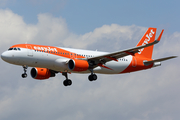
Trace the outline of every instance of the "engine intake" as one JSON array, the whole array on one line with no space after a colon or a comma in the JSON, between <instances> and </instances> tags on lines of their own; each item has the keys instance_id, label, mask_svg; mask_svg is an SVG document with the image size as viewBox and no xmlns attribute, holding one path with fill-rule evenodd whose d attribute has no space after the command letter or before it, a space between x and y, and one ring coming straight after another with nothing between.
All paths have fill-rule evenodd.
<instances>
[{"instance_id":1,"label":"engine intake","mask_svg":"<svg viewBox=\"0 0 180 120\"><path fill-rule=\"evenodd\" d=\"M55 73L52 71L46 68L32 68L30 73L31 73L32 78L40 80L48 79L50 77L55 77Z\"/></svg>"},{"instance_id":2,"label":"engine intake","mask_svg":"<svg viewBox=\"0 0 180 120\"><path fill-rule=\"evenodd\" d=\"M73 71L86 71L89 67L89 63L88 62L84 60L80 60L74 59L75 60L72 59L68 61L68 68Z\"/></svg>"}]
</instances>

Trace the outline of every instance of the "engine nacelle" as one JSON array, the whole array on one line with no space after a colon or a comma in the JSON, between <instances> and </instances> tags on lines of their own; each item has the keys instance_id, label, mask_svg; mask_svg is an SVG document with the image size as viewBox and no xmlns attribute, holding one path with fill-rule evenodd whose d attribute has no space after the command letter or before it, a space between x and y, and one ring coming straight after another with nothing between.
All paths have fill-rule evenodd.
<instances>
[{"instance_id":1,"label":"engine nacelle","mask_svg":"<svg viewBox=\"0 0 180 120\"><path fill-rule=\"evenodd\" d=\"M68 68L73 71L78 71L76 72L80 71L78 72L82 71L86 71L89 67L89 63L87 61L83 60L72 59L70 60L69 60L68 64Z\"/></svg>"},{"instance_id":2,"label":"engine nacelle","mask_svg":"<svg viewBox=\"0 0 180 120\"><path fill-rule=\"evenodd\" d=\"M40 80L48 79L50 77L54 77L55 75L55 73L50 70L46 68L32 68L30 73L31 73L32 78Z\"/></svg>"}]
</instances>

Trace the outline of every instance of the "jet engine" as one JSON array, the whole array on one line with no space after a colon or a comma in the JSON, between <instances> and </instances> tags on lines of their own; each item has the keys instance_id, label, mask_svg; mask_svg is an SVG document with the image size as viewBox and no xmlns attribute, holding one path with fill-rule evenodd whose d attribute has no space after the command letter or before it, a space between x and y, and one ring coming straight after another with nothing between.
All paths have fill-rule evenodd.
<instances>
[{"instance_id":1,"label":"jet engine","mask_svg":"<svg viewBox=\"0 0 180 120\"><path fill-rule=\"evenodd\" d=\"M55 72L53 72L53 71L46 68L32 68L30 73L31 73L32 78L40 80L48 79L50 77L55 77Z\"/></svg>"},{"instance_id":2,"label":"jet engine","mask_svg":"<svg viewBox=\"0 0 180 120\"><path fill-rule=\"evenodd\" d=\"M86 71L89 67L89 63L87 61L83 60L72 59L68 61L68 68L73 71L78 71L76 72L81 71Z\"/></svg>"}]
</instances>

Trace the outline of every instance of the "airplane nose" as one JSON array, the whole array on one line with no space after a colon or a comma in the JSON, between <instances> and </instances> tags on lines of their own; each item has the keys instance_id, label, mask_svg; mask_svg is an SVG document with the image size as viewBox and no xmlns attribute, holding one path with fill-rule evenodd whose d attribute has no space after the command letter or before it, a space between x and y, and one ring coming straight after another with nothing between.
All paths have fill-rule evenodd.
<instances>
[{"instance_id":1,"label":"airplane nose","mask_svg":"<svg viewBox=\"0 0 180 120\"><path fill-rule=\"evenodd\" d=\"M4 61L5 56L4 51L1 55L1 59L3 59Z\"/></svg>"},{"instance_id":2,"label":"airplane nose","mask_svg":"<svg viewBox=\"0 0 180 120\"><path fill-rule=\"evenodd\" d=\"M1 59L5 61L6 56L4 51L1 55Z\"/></svg>"},{"instance_id":3,"label":"airplane nose","mask_svg":"<svg viewBox=\"0 0 180 120\"><path fill-rule=\"evenodd\" d=\"M5 61L9 61L7 60L11 57L10 54L8 54L7 50L5 53L4 51L1 55L1 59Z\"/></svg>"}]
</instances>

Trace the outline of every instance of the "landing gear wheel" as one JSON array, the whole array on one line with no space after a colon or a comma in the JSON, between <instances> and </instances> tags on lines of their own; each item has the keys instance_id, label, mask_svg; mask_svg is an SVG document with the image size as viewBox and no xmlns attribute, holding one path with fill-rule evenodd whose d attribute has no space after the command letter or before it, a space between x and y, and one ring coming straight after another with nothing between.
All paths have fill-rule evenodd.
<instances>
[{"instance_id":1,"label":"landing gear wheel","mask_svg":"<svg viewBox=\"0 0 180 120\"><path fill-rule=\"evenodd\" d=\"M88 81L93 81L92 75L89 75L88 79L90 80Z\"/></svg>"},{"instance_id":2,"label":"landing gear wheel","mask_svg":"<svg viewBox=\"0 0 180 120\"><path fill-rule=\"evenodd\" d=\"M66 77L66 80L63 81L63 85L66 86L70 86L72 83L73 82L69 79L68 78L67 72L62 72L62 75Z\"/></svg>"},{"instance_id":3,"label":"landing gear wheel","mask_svg":"<svg viewBox=\"0 0 180 120\"><path fill-rule=\"evenodd\" d=\"M26 78L27 76L27 72L26 74L28 66L25 65L23 66L24 72L21 76L23 77L21 78Z\"/></svg>"},{"instance_id":4,"label":"landing gear wheel","mask_svg":"<svg viewBox=\"0 0 180 120\"><path fill-rule=\"evenodd\" d=\"M92 75L89 75L88 79L90 80L88 81L93 81L97 80L97 75L95 74L91 74Z\"/></svg>"},{"instance_id":5,"label":"landing gear wheel","mask_svg":"<svg viewBox=\"0 0 180 120\"><path fill-rule=\"evenodd\" d=\"M97 80L97 75L95 74L93 74L92 77L94 81Z\"/></svg>"},{"instance_id":6,"label":"landing gear wheel","mask_svg":"<svg viewBox=\"0 0 180 120\"><path fill-rule=\"evenodd\" d=\"M27 76L27 74L25 72L23 75L22 73L22 78L26 78Z\"/></svg>"},{"instance_id":7,"label":"landing gear wheel","mask_svg":"<svg viewBox=\"0 0 180 120\"><path fill-rule=\"evenodd\" d=\"M64 79L63 85L66 86L70 86L72 83L73 82L69 79L65 80Z\"/></svg>"}]
</instances>

